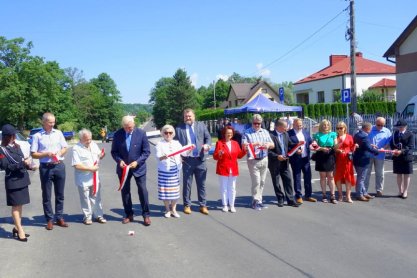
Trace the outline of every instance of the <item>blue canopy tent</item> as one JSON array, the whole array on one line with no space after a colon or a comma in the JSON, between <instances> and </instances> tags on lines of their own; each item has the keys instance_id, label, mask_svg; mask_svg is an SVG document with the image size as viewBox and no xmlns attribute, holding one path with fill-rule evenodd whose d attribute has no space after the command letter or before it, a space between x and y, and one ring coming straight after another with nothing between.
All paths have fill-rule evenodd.
<instances>
[{"instance_id":1,"label":"blue canopy tent","mask_svg":"<svg viewBox=\"0 0 417 278\"><path fill-rule=\"evenodd\" d=\"M225 109L224 112L226 115L242 113L264 113L295 112L302 112L302 106L289 106L278 103L272 101L262 94L260 94L251 101L247 103L240 107Z\"/></svg>"}]
</instances>

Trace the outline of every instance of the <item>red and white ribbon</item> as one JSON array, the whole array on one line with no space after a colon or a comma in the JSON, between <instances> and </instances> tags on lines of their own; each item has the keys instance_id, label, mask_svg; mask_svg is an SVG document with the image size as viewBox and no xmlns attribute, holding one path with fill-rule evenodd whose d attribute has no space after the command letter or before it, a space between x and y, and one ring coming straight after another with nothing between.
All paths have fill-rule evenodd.
<instances>
[{"instance_id":1,"label":"red and white ribbon","mask_svg":"<svg viewBox=\"0 0 417 278\"><path fill-rule=\"evenodd\" d=\"M297 145L292 148L287 154L288 157L293 156L299 148L303 146L305 143L304 141L300 141Z\"/></svg>"},{"instance_id":2,"label":"red and white ribbon","mask_svg":"<svg viewBox=\"0 0 417 278\"><path fill-rule=\"evenodd\" d=\"M52 157L52 161L55 162L59 162L59 159L57 155L53 155Z\"/></svg>"},{"instance_id":3,"label":"red and white ribbon","mask_svg":"<svg viewBox=\"0 0 417 278\"><path fill-rule=\"evenodd\" d=\"M247 148L248 150L247 155L248 153L248 159L251 160L256 158L255 151L254 147L252 143L250 143Z\"/></svg>"},{"instance_id":4,"label":"red and white ribbon","mask_svg":"<svg viewBox=\"0 0 417 278\"><path fill-rule=\"evenodd\" d=\"M124 186L127 179L130 168L130 166L128 165L122 168L122 175L120 179L120 183L118 191L122 190Z\"/></svg>"},{"instance_id":5,"label":"red and white ribbon","mask_svg":"<svg viewBox=\"0 0 417 278\"><path fill-rule=\"evenodd\" d=\"M94 171L96 172L93 172L93 191L92 195L95 196L99 190L99 185L100 187L99 180L99 176L98 171ZM104 147L103 149L102 147L101 153L98 159L94 164L94 166L98 165L100 161L100 159L105 153Z\"/></svg>"},{"instance_id":6,"label":"red and white ribbon","mask_svg":"<svg viewBox=\"0 0 417 278\"><path fill-rule=\"evenodd\" d=\"M318 149L319 149L319 145L318 144L314 142L315 143L310 144L310 150L315 151Z\"/></svg>"},{"instance_id":7,"label":"red and white ribbon","mask_svg":"<svg viewBox=\"0 0 417 278\"><path fill-rule=\"evenodd\" d=\"M187 151L193 150L195 147L196 146L192 144L188 144L190 145L187 145L183 147L179 150L174 152L167 155L165 156L169 157L176 156L174 155L180 154Z\"/></svg>"},{"instance_id":8,"label":"red and white ribbon","mask_svg":"<svg viewBox=\"0 0 417 278\"><path fill-rule=\"evenodd\" d=\"M381 148L382 149L378 149L378 152L384 153L388 153L393 154L399 152L398 150L388 150Z\"/></svg>"}]
</instances>

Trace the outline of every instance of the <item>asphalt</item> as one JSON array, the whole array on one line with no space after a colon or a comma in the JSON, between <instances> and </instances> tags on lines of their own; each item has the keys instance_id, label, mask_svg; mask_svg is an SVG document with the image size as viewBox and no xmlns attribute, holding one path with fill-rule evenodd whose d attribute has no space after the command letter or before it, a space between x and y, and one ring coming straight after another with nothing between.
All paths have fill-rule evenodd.
<instances>
[{"instance_id":1,"label":"asphalt","mask_svg":"<svg viewBox=\"0 0 417 278\"><path fill-rule=\"evenodd\" d=\"M404 200L396 197L397 189L395 176L391 172L392 162L386 161L386 168L384 197L375 199L367 203L356 202L349 204L304 203L300 208L277 207L269 174L264 192L264 199L269 208L258 212L249 207L250 195L250 179L245 160L240 160L240 174L237 184L237 214L221 212L218 178L215 173L215 161L208 159L207 196L210 216L199 214L196 201L191 216L180 213L181 219L163 218L163 203L157 199L157 183L156 160L152 147L152 156L148 159L147 185L149 194L152 224L149 228L143 225L136 187L132 189L136 222L122 225L123 210L115 170L115 164L109 155L110 143L98 144L105 148L107 154L100 168L104 211L108 224L83 225L78 195L75 187L70 153L66 157L67 180L65 194L65 218L71 226L67 228L56 227L51 231L46 231L42 208L39 172L31 173L31 203L23 207L25 232L31 234L26 244L13 239L11 232L13 227L10 208L6 206L4 186L0 187L0 278L32 277L259 277L414 277L417 272L416 250L417 214L417 191L413 177L408 199ZM317 173L313 170L313 189L316 196L321 197ZM192 199L197 200L194 185ZM374 192L372 180L370 192ZM0 172L0 180L5 179ZM133 230L134 236L128 235Z\"/></svg>"}]
</instances>

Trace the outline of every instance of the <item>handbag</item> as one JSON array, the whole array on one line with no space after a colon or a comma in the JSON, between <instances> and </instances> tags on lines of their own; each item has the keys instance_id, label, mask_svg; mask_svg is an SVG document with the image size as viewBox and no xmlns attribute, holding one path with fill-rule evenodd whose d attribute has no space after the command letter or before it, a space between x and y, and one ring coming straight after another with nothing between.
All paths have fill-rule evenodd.
<instances>
[{"instance_id":1,"label":"handbag","mask_svg":"<svg viewBox=\"0 0 417 278\"><path fill-rule=\"evenodd\" d=\"M311 156L311 160L314 161L316 161L317 157L317 153L313 153Z\"/></svg>"}]
</instances>

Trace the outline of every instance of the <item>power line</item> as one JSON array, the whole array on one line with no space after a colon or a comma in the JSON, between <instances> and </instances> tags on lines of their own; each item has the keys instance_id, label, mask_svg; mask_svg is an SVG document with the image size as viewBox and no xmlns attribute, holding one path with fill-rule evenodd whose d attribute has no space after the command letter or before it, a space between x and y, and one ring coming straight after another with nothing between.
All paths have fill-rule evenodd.
<instances>
[{"instance_id":1,"label":"power line","mask_svg":"<svg viewBox=\"0 0 417 278\"><path fill-rule=\"evenodd\" d=\"M285 53L276 59L266 65L262 67L250 74L251 75L253 75L265 69L274 64L289 54L294 51L301 46L310 39L318 33L333 21L343 13L349 9L349 6L348 6L340 12L335 16L323 25L317 30L305 39Z\"/></svg>"}]
</instances>

